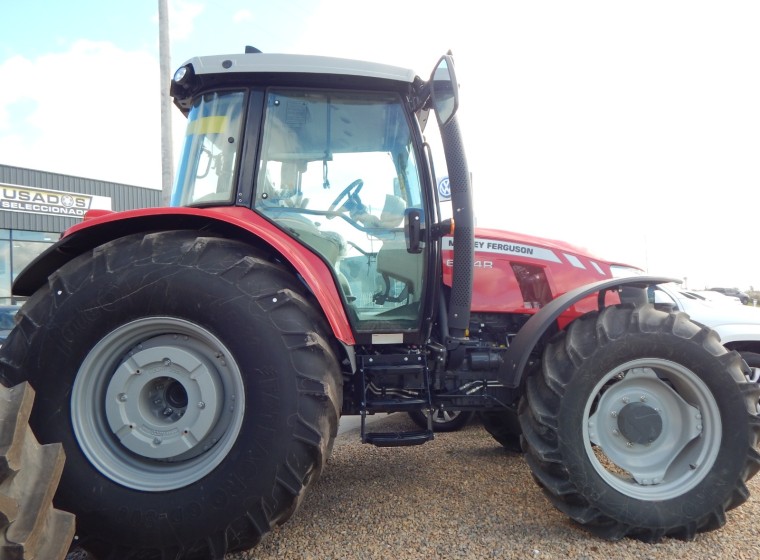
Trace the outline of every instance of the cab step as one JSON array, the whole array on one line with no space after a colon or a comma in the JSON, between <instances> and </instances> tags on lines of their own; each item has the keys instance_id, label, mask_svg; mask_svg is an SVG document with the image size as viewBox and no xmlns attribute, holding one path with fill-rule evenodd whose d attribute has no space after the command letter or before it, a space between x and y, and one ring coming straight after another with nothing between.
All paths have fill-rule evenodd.
<instances>
[{"instance_id":1,"label":"cab step","mask_svg":"<svg viewBox=\"0 0 760 560\"><path fill-rule=\"evenodd\" d=\"M375 432L363 433L362 439L363 443L373 444L378 447L401 447L419 445L423 444L434 439L434 434L432 430L417 430L419 431L396 432Z\"/></svg>"},{"instance_id":2,"label":"cab step","mask_svg":"<svg viewBox=\"0 0 760 560\"><path fill-rule=\"evenodd\" d=\"M367 412L403 412L414 411L429 408L429 403L428 399L421 399L373 398L371 401L368 397L365 403L365 408Z\"/></svg>"},{"instance_id":3,"label":"cab step","mask_svg":"<svg viewBox=\"0 0 760 560\"><path fill-rule=\"evenodd\" d=\"M358 356L359 372L361 381L362 399L360 411L361 417L361 441L380 447L403 447L423 444L434 439L434 435L431 421L426 430L383 432L366 432L366 415L381 412L407 412L431 409L431 401L429 373L425 358L422 354L373 354Z\"/></svg>"}]
</instances>

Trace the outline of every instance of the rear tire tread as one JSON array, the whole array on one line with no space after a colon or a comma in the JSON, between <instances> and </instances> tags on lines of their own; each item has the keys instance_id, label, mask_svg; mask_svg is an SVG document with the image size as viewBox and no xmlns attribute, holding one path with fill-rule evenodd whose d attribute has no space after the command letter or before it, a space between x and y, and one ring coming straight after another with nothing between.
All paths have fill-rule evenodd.
<instances>
[{"instance_id":1,"label":"rear tire tread","mask_svg":"<svg viewBox=\"0 0 760 560\"><path fill-rule=\"evenodd\" d=\"M44 328L61 321L58 310L70 298L77 296L93 277L116 277L138 267L147 271L140 291L151 297L147 287L172 275L171 266L184 272L194 268L203 277L218 278L230 285L228 293L259 307L271 320L271 335L287 341L293 366L290 373L299 379L297 427L291 440L290 458L279 464L270 494L263 496L259 505L253 499L249 503L249 510L230 522L226 528L207 536L197 535L195 542L163 542L160 549L125 548L111 541L108 536L81 534L80 547L97 551L97 556L126 558L136 554L141 558L159 558L178 547L181 553L171 558L221 558L225 553L251 548L273 527L286 521L295 510L306 488L318 478L328 458L337 429L342 399L342 379L339 365L328 339L330 329L301 284L290 271L269 261L249 245L235 240L204 236L190 230L128 236L111 242L71 261L52 275L47 284L34 295L19 314L20 325L7 340L0 358L0 378L19 383L27 378L24 356L28 349L42 344ZM116 304L108 301L97 301L98 308L110 308ZM227 534L235 534L235 542L228 545Z\"/></svg>"}]
</instances>

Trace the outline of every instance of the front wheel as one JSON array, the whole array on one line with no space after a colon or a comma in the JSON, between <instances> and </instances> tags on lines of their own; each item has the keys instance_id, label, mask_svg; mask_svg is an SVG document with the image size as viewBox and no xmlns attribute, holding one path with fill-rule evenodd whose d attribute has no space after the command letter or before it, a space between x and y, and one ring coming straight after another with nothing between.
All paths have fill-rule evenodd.
<instances>
[{"instance_id":1,"label":"front wheel","mask_svg":"<svg viewBox=\"0 0 760 560\"><path fill-rule=\"evenodd\" d=\"M484 429L499 443L509 452L518 453L522 452L521 441L520 443L521 430L516 410L512 407L506 407L501 409L480 411L479 415Z\"/></svg>"},{"instance_id":2,"label":"front wheel","mask_svg":"<svg viewBox=\"0 0 760 560\"><path fill-rule=\"evenodd\" d=\"M743 362L736 352L727 352L714 332L695 324L684 314L663 312L647 307L617 306L579 318L549 343L544 353L541 372L528 378L520 412L526 457L535 478L556 507L600 537L615 540L628 536L654 542L666 536L692 540L696 533L720 528L725 522L725 512L743 503L749 495L745 483L760 469L760 456L755 448L760 432L760 421L756 413L757 387L746 382Z\"/></svg>"},{"instance_id":3,"label":"front wheel","mask_svg":"<svg viewBox=\"0 0 760 560\"><path fill-rule=\"evenodd\" d=\"M285 270L266 261L244 243L183 231L125 237L81 256L62 267L22 310L19 326L0 350L0 367L5 378L28 378L38 390L31 423L44 442L63 442L67 460L56 497L57 507L76 513L80 546L103 558L209 558L252 547L271 527L288 519L323 468L337 430L341 393L339 366L322 319L309 302L299 282Z\"/></svg>"}]
</instances>

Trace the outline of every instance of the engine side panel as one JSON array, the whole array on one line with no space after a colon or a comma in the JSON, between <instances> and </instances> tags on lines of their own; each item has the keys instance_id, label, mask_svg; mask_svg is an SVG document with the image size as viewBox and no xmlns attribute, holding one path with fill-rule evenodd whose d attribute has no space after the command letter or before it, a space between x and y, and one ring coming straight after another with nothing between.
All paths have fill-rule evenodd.
<instances>
[{"instance_id":1,"label":"engine side panel","mask_svg":"<svg viewBox=\"0 0 760 560\"><path fill-rule=\"evenodd\" d=\"M584 251L567 244L511 232L483 229L477 229L475 238L474 281L472 308L473 313L502 313L533 314L560 295L579 286L612 278L610 263L587 255ZM564 326L579 315L597 309L595 297L588 297L577 302L567 309L560 319L560 326ZM443 237L442 265L444 284L451 286L454 256L452 238ZM617 303L613 296L608 299L608 303Z\"/></svg>"}]
</instances>

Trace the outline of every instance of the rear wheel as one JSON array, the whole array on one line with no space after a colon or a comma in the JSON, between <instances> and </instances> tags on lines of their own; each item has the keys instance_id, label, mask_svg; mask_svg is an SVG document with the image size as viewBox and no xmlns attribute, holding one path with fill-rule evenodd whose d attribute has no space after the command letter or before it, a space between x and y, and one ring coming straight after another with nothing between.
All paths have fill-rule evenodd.
<instances>
[{"instance_id":1,"label":"rear wheel","mask_svg":"<svg viewBox=\"0 0 760 560\"><path fill-rule=\"evenodd\" d=\"M23 309L19 328L2 348L2 369L8 378L27 376L39 389L32 422L42 441L62 441L68 458L56 498L57 506L76 513L79 543L99 557L182 558L222 557L228 551L250 548L273 526L288 519L326 462L337 428L341 394L339 367L322 320L304 296L301 285L286 271L258 257L247 245L229 240L199 237L191 232L165 232L116 240L63 266Z\"/></svg>"},{"instance_id":2,"label":"rear wheel","mask_svg":"<svg viewBox=\"0 0 760 560\"><path fill-rule=\"evenodd\" d=\"M726 511L743 503L749 495L745 483L760 467L760 456L756 450L760 425L756 412L758 388L746 382L744 364L736 352L727 352L714 332L692 323L685 314L660 312L651 307L617 306L579 318L549 344L544 354L542 373L527 378L526 393L519 409L526 447L526 457L534 476L554 505L597 535L613 540L629 536L652 542L666 536L690 539L698 532L716 529L725 524Z\"/></svg>"}]
</instances>

